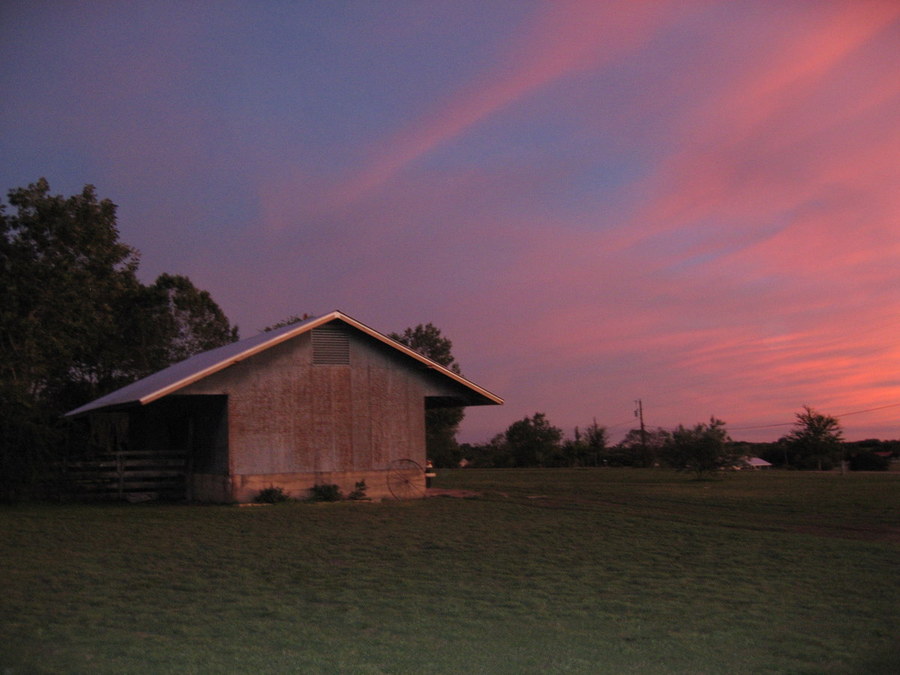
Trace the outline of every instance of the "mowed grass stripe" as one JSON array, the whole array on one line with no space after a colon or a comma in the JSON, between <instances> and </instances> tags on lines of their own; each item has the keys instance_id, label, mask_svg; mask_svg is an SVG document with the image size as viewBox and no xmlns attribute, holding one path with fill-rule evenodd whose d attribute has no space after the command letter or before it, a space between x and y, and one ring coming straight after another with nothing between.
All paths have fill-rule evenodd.
<instances>
[{"instance_id":1,"label":"mowed grass stripe","mask_svg":"<svg viewBox=\"0 0 900 675\"><path fill-rule=\"evenodd\" d=\"M835 474L753 474L703 484L670 472L615 470L477 471L441 472L437 485L478 490L476 499L439 498L410 503L290 505L254 508L194 506L22 506L0 509L4 566L1 665L11 672L502 672L893 672L897 667L898 596L894 582L900 550L890 537L891 511L896 517L900 486L897 474L841 477ZM871 528L867 538L844 536L850 526ZM808 529L812 521L831 528L825 535Z\"/></svg>"}]
</instances>

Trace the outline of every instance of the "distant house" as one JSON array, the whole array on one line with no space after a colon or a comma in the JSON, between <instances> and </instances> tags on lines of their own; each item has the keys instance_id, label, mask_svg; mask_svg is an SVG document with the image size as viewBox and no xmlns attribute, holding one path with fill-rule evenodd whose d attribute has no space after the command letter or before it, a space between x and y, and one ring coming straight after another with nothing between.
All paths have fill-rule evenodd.
<instances>
[{"instance_id":1,"label":"distant house","mask_svg":"<svg viewBox=\"0 0 900 675\"><path fill-rule=\"evenodd\" d=\"M68 418L88 418L115 457L119 496L129 492L153 492L155 484L175 485L187 499L217 502L249 502L264 488L275 487L294 497L306 497L313 486L337 484L345 494L364 480L369 498L399 496L390 483L399 477L411 489L400 494L419 495L425 479L418 467L425 465L425 408L503 404L499 397L339 311L335 311L194 356L67 413Z\"/></svg>"},{"instance_id":2,"label":"distant house","mask_svg":"<svg viewBox=\"0 0 900 675\"><path fill-rule=\"evenodd\" d=\"M746 468L755 469L762 469L769 468L773 465L771 463L761 458L757 457L745 457L741 459L743 464Z\"/></svg>"}]
</instances>

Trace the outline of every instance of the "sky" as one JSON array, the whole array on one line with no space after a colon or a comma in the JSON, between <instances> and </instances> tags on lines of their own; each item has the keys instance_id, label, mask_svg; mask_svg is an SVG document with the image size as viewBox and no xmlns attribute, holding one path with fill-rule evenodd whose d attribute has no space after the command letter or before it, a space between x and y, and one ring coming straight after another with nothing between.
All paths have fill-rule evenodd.
<instances>
[{"instance_id":1,"label":"sky","mask_svg":"<svg viewBox=\"0 0 900 675\"><path fill-rule=\"evenodd\" d=\"M568 435L597 421L615 441L636 425L635 402L641 400L646 426L670 428L721 418L735 440L772 441L786 433L804 404L839 418L848 440L900 438L900 3L890 0L582 1L196 1L6 0L0 7L0 185L4 192L46 177L54 194L75 194L87 183L117 204L121 240L141 251L140 278L149 284L162 272L185 275L211 294L245 338L288 316L340 310L386 334L430 321L450 340L464 376L505 399L505 406L469 408L458 439L485 442L514 422L541 411Z\"/></svg>"}]
</instances>

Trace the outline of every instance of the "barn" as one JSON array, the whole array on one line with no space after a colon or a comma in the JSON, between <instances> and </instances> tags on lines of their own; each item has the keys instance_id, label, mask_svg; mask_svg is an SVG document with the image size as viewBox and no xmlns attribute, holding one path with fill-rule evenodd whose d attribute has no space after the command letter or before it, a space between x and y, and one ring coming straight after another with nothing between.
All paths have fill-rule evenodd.
<instances>
[{"instance_id":1,"label":"barn","mask_svg":"<svg viewBox=\"0 0 900 675\"><path fill-rule=\"evenodd\" d=\"M212 502L251 502L261 490L275 486L294 498L304 498L315 485L337 485L345 495L363 480L368 498L413 496L423 494L425 455L425 410L429 408L503 404L501 398L341 312L335 311L193 356L67 413L67 417L88 419L96 438L108 449L105 486L122 496L158 494L164 489L188 500Z\"/></svg>"}]
</instances>

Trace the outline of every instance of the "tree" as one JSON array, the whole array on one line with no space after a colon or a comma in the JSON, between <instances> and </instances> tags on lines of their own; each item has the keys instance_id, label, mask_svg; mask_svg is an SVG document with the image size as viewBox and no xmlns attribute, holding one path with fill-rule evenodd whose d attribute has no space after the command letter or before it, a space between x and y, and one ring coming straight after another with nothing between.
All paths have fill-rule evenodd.
<instances>
[{"instance_id":1,"label":"tree","mask_svg":"<svg viewBox=\"0 0 900 675\"><path fill-rule=\"evenodd\" d=\"M804 406L803 411L796 414L796 420L793 430L779 440L779 444L783 447L787 463L797 468L825 470L832 468L841 455L842 445L842 430L836 418L821 414L808 406Z\"/></svg>"},{"instance_id":2,"label":"tree","mask_svg":"<svg viewBox=\"0 0 900 675\"><path fill-rule=\"evenodd\" d=\"M165 329L161 342L165 349L165 362L175 363L195 354L236 341L238 337L238 328L230 324L224 313L207 291L196 288L188 277L178 275L161 274L151 288L151 292L157 295L159 304L165 318Z\"/></svg>"},{"instance_id":3,"label":"tree","mask_svg":"<svg viewBox=\"0 0 900 675\"><path fill-rule=\"evenodd\" d=\"M312 315L305 313L301 315L292 315L273 324L268 326L263 329L264 332L270 332L274 330L296 324L312 318Z\"/></svg>"},{"instance_id":4,"label":"tree","mask_svg":"<svg viewBox=\"0 0 900 675\"><path fill-rule=\"evenodd\" d=\"M18 212L7 216L4 207L0 221L0 276L4 290L0 306L1 339L0 366L3 381L11 383L24 394L48 402L73 376L73 372L85 378L102 379L109 366L97 356L117 333L119 300L138 285L135 274L138 264L138 252L118 241L114 204L108 200L98 201L93 186L85 186L81 194L67 198L50 195L48 182L43 178L36 183L9 192L9 202Z\"/></svg>"},{"instance_id":5,"label":"tree","mask_svg":"<svg viewBox=\"0 0 900 675\"><path fill-rule=\"evenodd\" d=\"M237 331L206 292L196 289L187 277L163 275L150 288L137 280L138 251L119 241L115 205L108 199L98 200L94 187L87 184L80 193L70 197L51 194L48 182L43 178L27 187L10 190L8 197L12 213L0 204L0 377L0 489L17 490L40 474L58 446L62 431L59 416L67 410L190 355L237 339Z\"/></svg>"},{"instance_id":6,"label":"tree","mask_svg":"<svg viewBox=\"0 0 900 675\"><path fill-rule=\"evenodd\" d=\"M507 468L514 467L515 463L507 445L504 433L497 433L488 443L480 444L463 444L460 451L465 453L466 459L479 468Z\"/></svg>"},{"instance_id":7,"label":"tree","mask_svg":"<svg viewBox=\"0 0 900 675\"><path fill-rule=\"evenodd\" d=\"M617 451L609 461L616 465L643 467L654 466L663 449L670 439L669 432L661 428L654 429L632 429L627 432L625 437L616 447Z\"/></svg>"},{"instance_id":8,"label":"tree","mask_svg":"<svg viewBox=\"0 0 900 675\"><path fill-rule=\"evenodd\" d=\"M711 417L708 424L700 423L689 429L680 424L672 433L663 449L663 455L669 464L679 470L693 471L699 478L716 470L732 466L735 460L728 448L729 438L722 420Z\"/></svg>"},{"instance_id":9,"label":"tree","mask_svg":"<svg viewBox=\"0 0 900 675\"><path fill-rule=\"evenodd\" d=\"M424 325L420 324L413 328L406 328L402 334L392 333L388 336L457 374L461 374L461 370L452 353L452 342L441 334L440 329L429 323Z\"/></svg>"},{"instance_id":10,"label":"tree","mask_svg":"<svg viewBox=\"0 0 900 675\"><path fill-rule=\"evenodd\" d=\"M109 336L117 333L117 298L137 284L134 273L138 263L137 252L118 241L114 204L108 200L97 201L93 186L85 186L81 193L71 197L51 196L46 179L9 192L8 200L15 213L7 214L6 205L0 205L0 351L0 491L9 500L35 482L62 436L57 417L64 409L73 378L101 379L105 368L95 357Z\"/></svg>"},{"instance_id":11,"label":"tree","mask_svg":"<svg viewBox=\"0 0 900 675\"><path fill-rule=\"evenodd\" d=\"M515 465L520 467L539 466L547 466L551 464L555 455L559 453L563 434L562 430L551 425L544 413L536 413L531 417L526 417L510 425L504 435L505 444Z\"/></svg>"},{"instance_id":12,"label":"tree","mask_svg":"<svg viewBox=\"0 0 900 675\"><path fill-rule=\"evenodd\" d=\"M606 427L598 425L595 419L583 432L577 427L575 428L574 439L564 442L563 453L567 466L599 466L606 452L608 443L608 433Z\"/></svg>"},{"instance_id":13,"label":"tree","mask_svg":"<svg viewBox=\"0 0 900 675\"><path fill-rule=\"evenodd\" d=\"M459 447L456 440L456 434L464 415L464 409L460 407L441 407L426 409L426 453L435 466L440 467L456 466L461 458ZM429 323L424 325L420 324L413 328L407 328L402 334L392 333L388 336L455 373L461 374L460 368L452 353L452 342L442 335L440 329Z\"/></svg>"},{"instance_id":14,"label":"tree","mask_svg":"<svg viewBox=\"0 0 900 675\"><path fill-rule=\"evenodd\" d=\"M103 375L95 378L72 378L70 385L72 392L66 407L88 400L199 353L236 341L238 337L238 328L230 324L226 316L207 291L197 289L187 276L162 274L149 287L134 281L113 301L118 331L113 339L108 339L96 354L99 363L103 363Z\"/></svg>"},{"instance_id":15,"label":"tree","mask_svg":"<svg viewBox=\"0 0 900 675\"><path fill-rule=\"evenodd\" d=\"M848 468L852 471L887 471L890 467L890 458L886 456L882 456L871 451L866 450L858 451L851 455L848 461Z\"/></svg>"}]
</instances>

